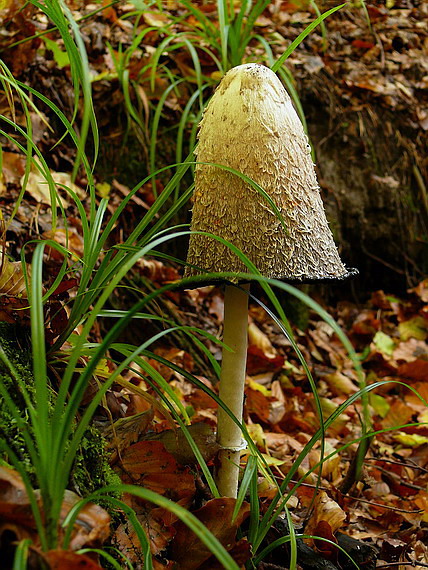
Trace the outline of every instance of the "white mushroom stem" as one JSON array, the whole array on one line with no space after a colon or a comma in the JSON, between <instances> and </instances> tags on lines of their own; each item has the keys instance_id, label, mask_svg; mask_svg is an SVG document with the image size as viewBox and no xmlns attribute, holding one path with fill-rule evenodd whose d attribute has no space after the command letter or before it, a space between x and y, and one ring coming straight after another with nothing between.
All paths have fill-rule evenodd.
<instances>
[{"instance_id":1,"label":"white mushroom stem","mask_svg":"<svg viewBox=\"0 0 428 570\"><path fill-rule=\"evenodd\" d=\"M248 333L248 297L249 283L240 287L229 285L225 287L224 306L224 328L223 341L233 352L224 348L222 354L222 361L219 391L219 397L227 406L238 421L242 422L247 353ZM239 427L222 408L219 408L218 415L217 441L221 447L218 457L218 467L216 475L216 481L221 496L237 497L240 456L240 450L242 443L242 433Z\"/></svg>"}]
</instances>

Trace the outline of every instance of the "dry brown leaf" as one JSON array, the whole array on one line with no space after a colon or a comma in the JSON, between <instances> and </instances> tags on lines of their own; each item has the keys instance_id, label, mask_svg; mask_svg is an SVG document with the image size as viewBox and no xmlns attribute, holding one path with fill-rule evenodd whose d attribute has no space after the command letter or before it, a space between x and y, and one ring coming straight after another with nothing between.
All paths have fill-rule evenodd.
<instances>
[{"instance_id":1,"label":"dry brown leaf","mask_svg":"<svg viewBox=\"0 0 428 570\"><path fill-rule=\"evenodd\" d=\"M110 464L112 464L120 457L122 452L132 444L136 442L147 430L154 417L153 409L141 412L125 418L121 418L103 430L103 436L108 440L108 446L107 448L110 453Z\"/></svg>"},{"instance_id":2,"label":"dry brown leaf","mask_svg":"<svg viewBox=\"0 0 428 570\"><path fill-rule=\"evenodd\" d=\"M317 525L314 531L314 536L319 537L319 538L314 539L314 546L316 550L320 553L322 557L336 563L338 556L338 549L334 545L337 541L332 531L330 524L324 520L321 520Z\"/></svg>"},{"instance_id":3,"label":"dry brown leaf","mask_svg":"<svg viewBox=\"0 0 428 570\"><path fill-rule=\"evenodd\" d=\"M167 451L173 455L177 462L183 465L192 465L197 464L196 458L184 434L183 430L180 428L175 430L165 430L154 436L146 439L155 439L161 442ZM211 460L219 450L219 446L216 440L216 434L209 424L202 422L197 423L187 427L189 433L198 447L205 461Z\"/></svg>"},{"instance_id":4,"label":"dry brown leaf","mask_svg":"<svg viewBox=\"0 0 428 570\"><path fill-rule=\"evenodd\" d=\"M47 180L40 172L35 163L33 165L27 181L26 190L33 198L37 202L42 204L51 205L51 192ZM57 204L59 201L65 209L69 204L68 200L62 196L58 196L58 188L61 194L65 193L64 187L69 188L82 200L86 197L86 193L72 181L70 173L60 172L51 172L53 182L57 190L56 193Z\"/></svg>"},{"instance_id":5,"label":"dry brown leaf","mask_svg":"<svg viewBox=\"0 0 428 570\"><path fill-rule=\"evenodd\" d=\"M19 323L20 326L26 327L30 327L30 311L28 305L28 299L23 297L21 298L9 297L5 295L0 296L0 321L8 322L12 324Z\"/></svg>"},{"instance_id":6,"label":"dry brown leaf","mask_svg":"<svg viewBox=\"0 0 428 570\"><path fill-rule=\"evenodd\" d=\"M11 297L27 298L27 293L22 265L21 261L12 262L8 258L1 245L0 248L0 296L3 295ZM29 268L27 265L27 271L29 275Z\"/></svg>"},{"instance_id":7,"label":"dry brown leaf","mask_svg":"<svg viewBox=\"0 0 428 570\"><path fill-rule=\"evenodd\" d=\"M414 410L399 398L389 399L390 408L387 414L383 419L381 423L383 428L399 426L408 423L411 419L414 413Z\"/></svg>"},{"instance_id":8,"label":"dry brown leaf","mask_svg":"<svg viewBox=\"0 0 428 570\"><path fill-rule=\"evenodd\" d=\"M268 371L277 372L282 369L285 361L284 356L277 354L271 357L260 348L254 345L250 345L248 348L247 357L247 373L251 376Z\"/></svg>"},{"instance_id":9,"label":"dry brown leaf","mask_svg":"<svg viewBox=\"0 0 428 570\"><path fill-rule=\"evenodd\" d=\"M164 551L175 534L175 529L164 521L159 509L153 509L144 502L133 496L129 495L125 495L123 499L134 511L138 519L142 525L150 542L150 549L153 556L157 555ZM133 527L128 520L117 528L111 540L125 556L126 555L136 568L141 568L143 561L143 552L137 535ZM168 513L164 513L166 519Z\"/></svg>"},{"instance_id":10,"label":"dry brown leaf","mask_svg":"<svg viewBox=\"0 0 428 570\"><path fill-rule=\"evenodd\" d=\"M257 416L257 418L263 422L268 423L269 421L271 404L274 400L271 395L265 395L266 390L258 389L256 383L252 382L251 386L247 386L245 390L246 401L245 404L247 413L253 415Z\"/></svg>"},{"instance_id":11,"label":"dry brown leaf","mask_svg":"<svg viewBox=\"0 0 428 570\"><path fill-rule=\"evenodd\" d=\"M333 534L340 528L341 528L347 516L340 506L323 491L319 491L314 501L312 513L305 528L305 534L316 535L316 529L321 521L328 523Z\"/></svg>"},{"instance_id":12,"label":"dry brown leaf","mask_svg":"<svg viewBox=\"0 0 428 570\"><path fill-rule=\"evenodd\" d=\"M421 357L424 359L428 360L428 346L426 342L422 340L418 340L414 338L410 338L410 339L404 342L400 342L393 352L393 356L396 361L412 362L417 359Z\"/></svg>"},{"instance_id":13,"label":"dry brown leaf","mask_svg":"<svg viewBox=\"0 0 428 570\"><path fill-rule=\"evenodd\" d=\"M277 351L274 348L269 338L265 333L260 330L254 322L251 322L248 327L248 339L249 345L253 345L260 349L266 356L268 358L273 358L277 355Z\"/></svg>"},{"instance_id":14,"label":"dry brown leaf","mask_svg":"<svg viewBox=\"0 0 428 570\"><path fill-rule=\"evenodd\" d=\"M110 528L111 516L101 507L93 503L87 503L80 509L79 514L76 520L70 543L70 550L77 550L84 547L96 547L104 543L110 535ZM61 509L60 519L64 520L70 510L81 498L75 493L66 489Z\"/></svg>"},{"instance_id":15,"label":"dry brown leaf","mask_svg":"<svg viewBox=\"0 0 428 570\"><path fill-rule=\"evenodd\" d=\"M245 545L246 541L236 542L236 533L238 528L250 513L250 507L248 503L243 503L236 519L232 524L232 516L236 503L236 499L226 497L209 500L201 509L192 512L229 552L239 544L241 553L245 553L243 563L248 560L245 556L249 555L249 551ZM211 552L183 522L179 521L175 525L177 533L171 546L172 558L179 566L180 570L196 570L211 558ZM210 563L205 568L215 568L215 563Z\"/></svg>"},{"instance_id":16,"label":"dry brown leaf","mask_svg":"<svg viewBox=\"0 0 428 570\"><path fill-rule=\"evenodd\" d=\"M411 293L415 293L424 303L428 303L428 279L426 279L422 281L414 288L409 290L408 292Z\"/></svg>"},{"instance_id":17,"label":"dry brown leaf","mask_svg":"<svg viewBox=\"0 0 428 570\"><path fill-rule=\"evenodd\" d=\"M341 477L340 464L340 455L336 453L329 459L323 462L322 467L322 476L333 482L337 481ZM320 450L316 449L312 449L309 453L309 458L310 466L313 467L318 464L321 458ZM326 457L332 453L335 449L331 443L326 439L325 444L324 457ZM315 471L318 472L319 468Z\"/></svg>"},{"instance_id":18,"label":"dry brown leaf","mask_svg":"<svg viewBox=\"0 0 428 570\"><path fill-rule=\"evenodd\" d=\"M143 275L147 277L152 281L159 284L165 284L179 279L180 275L176 268L166 265L158 260L143 258L138 261L136 265Z\"/></svg>"},{"instance_id":19,"label":"dry brown leaf","mask_svg":"<svg viewBox=\"0 0 428 570\"><path fill-rule=\"evenodd\" d=\"M426 381L428 378L428 360L417 359L411 362L407 362L399 366L397 374L405 379L420 381Z\"/></svg>"},{"instance_id":20,"label":"dry brown leaf","mask_svg":"<svg viewBox=\"0 0 428 570\"><path fill-rule=\"evenodd\" d=\"M37 545L38 542L37 535L35 530L36 526L34 520L29 499L23 482L19 474L14 470L4 467L0 467L0 517L4 524L15 525L17 529L24 529L24 534L29 534ZM87 503L80 511L75 523L70 545L70 550L76 550L85 546L94 547L101 545L110 535L110 517L104 509L92 503ZM69 511L80 499L76 493L66 490L61 508L60 521L64 520ZM36 498L40 503L40 494L36 490Z\"/></svg>"},{"instance_id":21,"label":"dry brown leaf","mask_svg":"<svg viewBox=\"0 0 428 570\"><path fill-rule=\"evenodd\" d=\"M159 27L159 28L163 27L169 23L170 19L165 12L145 11L147 12L143 12L143 16L144 20L148 26Z\"/></svg>"},{"instance_id":22,"label":"dry brown leaf","mask_svg":"<svg viewBox=\"0 0 428 570\"><path fill-rule=\"evenodd\" d=\"M120 465L123 472L121 475L123 482L137 484L176 501L182 501L189 505L195 492L194 478L189 469L179 466L173 456L168 452L160 441L141 441L131 446L124 451Z\"/></svg>"},{"instance_id":23,"label":"dry brown leaf","mask_svg":"<svg viewBox=\"0 0 428 570\"><path fill-rule=\"evenodd\" d=\"M135 484L166 496L185 507L189 507L195 492L195 484L194 477L189 469L178 465L173 456L165 450L164 444L159 441L141 441L124 450L120 464L122 482ZM163 509L156 508L150 503L127 493L122 499L135 511L138 519L145 529L150 542L151 553L155 555L164 550L176 532L172 526L176 520L175 516ZM113 538L116 545L137 567L141 567L142 561L142 553L140 543L133 527L127 522L118 527Z\"/></svg>"},{"instance_id":24,"label":"dry brown leaf","mask_svg":"<svg viewBox=\"0 0 428 570\"><path fill-rule=\"evenodd\" d=\"M4 151L3 150L2 157L2 172L5 184L17 184L24 174L26 161L26 156L22 154Z\"/></svg>"},{"instance_id":25,"label":"dry brown leaf","mask_svg":"<svg viewBox=\"0 0 428 570\"><path fill-rule=\"evenodd\" d=\"M72 227L68 227L67 230L63 228L57 228L55 231L51 230L43 233L42 237L46 239L51 239L70 251L73 255L72 257L74 261L78 261L83 255L84 245L82 236L78 233L76 229ZM62 253L53 248L48 246L46 249L52 259L62 261L63 257Z\"/></svg>"}]
</instances>

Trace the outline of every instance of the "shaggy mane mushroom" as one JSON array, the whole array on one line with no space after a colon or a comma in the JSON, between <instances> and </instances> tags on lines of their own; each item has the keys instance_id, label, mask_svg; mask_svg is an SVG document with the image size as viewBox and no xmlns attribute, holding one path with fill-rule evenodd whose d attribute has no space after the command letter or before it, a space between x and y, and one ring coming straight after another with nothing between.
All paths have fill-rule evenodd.
<instances>
[{"instance_id":1,"label":"shaggy mane mushroom","mask_svg":"<svg viewBox=\"0 0 428 570\"><path fill-rule=\"evenodd\" d=\"M342 280L357 272L346 268L341 261L326 219L307 137L289 96L279 79L269 68L256 64L245 64L231 69L223 78L206 109L199 127L194 198L191 229L196 232L207 232L223 238L241 250L265 277L297 282ZM225 289L224 342L232 351L223 349L219 396L241 423L242 413L247 345L248 307L248 285L234 286L240 279L232 278ZM248 269L229 247L211 237L192 232L190 239L186 275L223 272L246 273ZM216 475L219 490L223 495L235 497L237 493L241 437L241 430L221 407L218 414L219 467ZM232 168L256 182L270 197L281 214L282 220L261 193L235 174L220 168L216 164Z\"/></svg>"}]
</instances>

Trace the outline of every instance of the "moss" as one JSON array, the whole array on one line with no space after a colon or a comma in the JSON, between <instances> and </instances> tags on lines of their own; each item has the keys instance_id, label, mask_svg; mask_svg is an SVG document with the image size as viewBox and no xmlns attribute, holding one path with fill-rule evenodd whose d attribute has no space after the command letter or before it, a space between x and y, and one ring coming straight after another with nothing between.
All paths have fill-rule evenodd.
<instances>
[{"instance_id":1,"label":"moss","mask_svg":"<svg viewBox=\"0 0 428 570\"><path fill-rule=\"evenodd\" d=\"M6 364L0 360L0 383L1 387L0 402L0 440L6 442L16 455L33 483L35 483L35 471L27 451L25 441L21 431L18 426L18 420L9 406L5 405L3 390L7 394L20 413L22 418L27 419L28 415L23 395L17 384L16 378L12 376ZM31 361L28 340L17 327L4 323L0 323L0 345L6 357L12 364L17 374L24 382L30 398L34 396L34 383L31 366ZM3 453L2 458L5 462L10 463L7 453Z\"/></svg>"},{"instance_id":2,"label":"moss","mask_svg":"<svg viewBox=\"0 0 428 570\"><path fill-rule=\"evenodd\" d=\"M80 455L77 457L72 471L71 478L75 491L81 495L85 496L107 485L117 485L121 483L120 478L112 469L109 464L106 452L106 440L95 427L90 426L86 431L81 443L80 450Z\"/></svg>"},{"instance_id":3,"label":"moss","mask_svg":"<svg viewBox=\"0 0 428 570\"><path fill-rule=\"evenodd\" d=\"M20 377L30 399L34 398L34 381L30 345L28 336L15 326L0 322L0 346L16 372L15 376L4 362L0 359L0 440L7 443L16 455L30 478L33 485L37 486L36 473L26 447L25 440L19 427L17 418L5 401L5 396L12 400L32 435L32 429L24 396L16 377ZM105 440L95 427L90 426L85 433L70 476L69 488L81 495L85 496L102 487L109 484L117 484L121 481L110 467L105 449ZM7 453L3 452L0 459L8 463L13 463ZM52 410L55 403L54 398L54 392L52 390L49 405Z\"/></svg>"}]
</instances>

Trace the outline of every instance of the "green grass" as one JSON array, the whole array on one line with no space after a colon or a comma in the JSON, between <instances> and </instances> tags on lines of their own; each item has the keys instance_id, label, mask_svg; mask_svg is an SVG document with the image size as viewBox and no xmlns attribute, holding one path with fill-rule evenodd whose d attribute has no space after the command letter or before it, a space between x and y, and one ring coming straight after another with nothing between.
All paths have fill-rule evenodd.
<instances>
[{"instance_id":1,"label":"green grass","mask_svg":"<svg viewBox=\"0 0 428 570\"><path fill-rule=\"evenodd\" d=\"M180 4L194 19L197 24L187 22L182 14L172 15L168 13L168 23L160 27L147 27L135 35L131 45L123 53L120 48L114 57L124 94L127 112L130 119L144 135L149 144L149 170L152 174L156 169L156 159L159 141L162 137L161 123L165 113L165 104L171 93L175 93L179 98L189 92L189 96L180 113L176 137L176 162L181 162L186 153L194 147L197 127L203 110L222 76L231 68L244 63L254 62L263 63L278 72L291 97L306 130L306 123L304 113L291 72L283 63L317 25L321 25L324 39L325 33L324 19L345 5L340 5L322 14L318 10L316 19L299 35L279 58L275 59L272 46L267 39L257 32L256 21L269 4L269 0L246 0L240 3L240 8L236 11L232 0L216 0L218 26L207 16L205 12L189 0L181 0ZM141 45L149 32L157 32L160 39L153 54L141 70L137 79L133 81L129 80L128 66L133 55L141 52ZM137 88L145 85L147 93L154 90L156 79L162 79L168 86L151 112L150 125L144 124L138 111L132 101L137 101L138 107L148 113L147 104L141 101L141 91ZM188 54L192 66L187 71L172 72L174 65L174 54L178 52ZM202 57L210 62L215 71L207 75L203 70L209 66L201 62ZM262 54L254 57L255 48L262 48ZM177 25L184 27L184 31L176 32ZM143 79L149 71L151 77Z\"/></svg>"}]
</instances>

